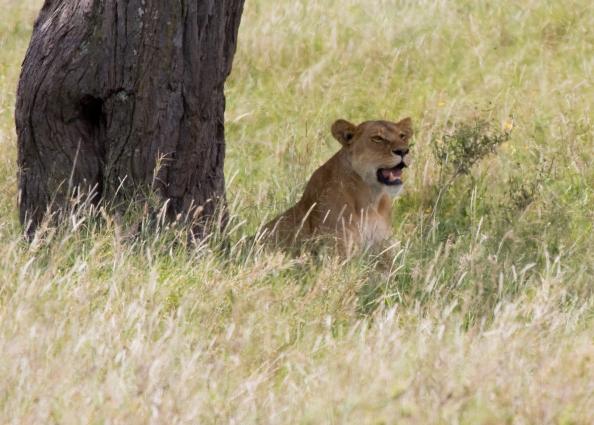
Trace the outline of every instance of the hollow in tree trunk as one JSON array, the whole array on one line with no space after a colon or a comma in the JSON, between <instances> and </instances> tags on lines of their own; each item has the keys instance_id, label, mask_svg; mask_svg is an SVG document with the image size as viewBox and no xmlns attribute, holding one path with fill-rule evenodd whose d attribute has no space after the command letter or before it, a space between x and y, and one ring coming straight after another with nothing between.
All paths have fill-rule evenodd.
<instances>
[{"instance_id":1,"label":"hollow in tree trunk","mask_svg":"<svg viewBox=\"0 0 594 425\"><path fill-rule=\"evenodd\" d=\"M20 220L34 230L47 211L60 211L69 203L73 192L91 192L92 202L108 201L113 205L124 206L145 190L149 190L167 203L169 217L210 217L224 200L224 83L230 72L244 0L46 0L35 25L29 48L23 64L17 95L16 118L18 144Z\"/></svg>"}]
</instances>

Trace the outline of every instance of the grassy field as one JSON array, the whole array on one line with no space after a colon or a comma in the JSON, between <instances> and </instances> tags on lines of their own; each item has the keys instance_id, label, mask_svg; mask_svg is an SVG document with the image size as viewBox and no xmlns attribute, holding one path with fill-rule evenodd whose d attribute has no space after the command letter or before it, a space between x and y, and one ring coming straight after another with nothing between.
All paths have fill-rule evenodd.
<instances>
[{"instance_id":1,"label":"grassy field","mask_svg":"<svg viewBox=\"0 0 594 425\"><path fill-rule=\"evenodd\" d=\"M226 257L207 244L189 249L171 242L176 232L165 229L130 244L111 221L99 229L78 216L61 229L46 228L30 245L23 242L16 212L16 143L13 114L17 78L40 0L0 0L0 393L0 424L148 423L317 424L594 424L594 33L594 11L589 0L539 1L247 0L234 69L228 88L226 176L234 226L229 235L238 243ZM405 193L395 204L393 222L396 245L381 257L367 254L345 261L330 255L292 258L277 252L248 251L241 241L265 220L297 199L309 174L339 147L328 131L333 120L399 119L411 115L416 127L414 158ZM489 122L490 131L510 133L512 137L462 175L437 159L435 147L451 141L451 128L478 121Z\"/></svg>"}]
</instances>

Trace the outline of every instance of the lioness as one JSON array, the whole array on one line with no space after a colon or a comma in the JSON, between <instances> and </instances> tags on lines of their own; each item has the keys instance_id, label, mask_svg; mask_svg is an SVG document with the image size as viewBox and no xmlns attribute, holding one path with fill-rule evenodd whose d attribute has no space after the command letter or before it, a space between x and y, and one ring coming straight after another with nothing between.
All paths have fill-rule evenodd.
<instances>
[{"instance_id":1,"label":"lioness","mask_svg":"<svg viewBox=\"0 0 594 425\"><path fill-rule=\"evenodd\" d=\"M331 128L332 134L343 146L334 156L314 172L306 186L304 194L298 203L265 225L264 229L275 243L290 247L312 238L330 238L340 243L339 247L350 253L354 248L369 247L387 239L391 234L390 220L392 199L401 192L403 185L403 169L409 165L409 141L412 135L412 122L408 117L396 123L387 121L369 121L356 125L342 119L335 122Z\"/></svg>"}]
</instances>

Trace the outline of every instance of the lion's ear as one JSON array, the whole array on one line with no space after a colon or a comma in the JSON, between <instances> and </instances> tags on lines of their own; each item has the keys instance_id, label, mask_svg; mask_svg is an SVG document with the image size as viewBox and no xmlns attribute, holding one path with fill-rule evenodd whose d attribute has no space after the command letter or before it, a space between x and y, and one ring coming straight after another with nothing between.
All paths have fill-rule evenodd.
<instances>
[{"instance_id":1,"label":"lion's ear","mask_svg":"<svg viewBox=\"0 0 594 425\"><path fill-rule=\"evenodd\" d=\"M333 136L337 140L344 146L346 146L350 144L355 133L356 127L355 125L343 119L339 119L332 125L331 130Z\"/></svg>"},{"instance_id":2,"label":"lion's ear","mask_svg":"<svg viewBox=\"0 0 594 425\"><path fill-rule=\"evenodd\" d=\"M396 124L401 132L400 137L402 141L408 141L412 136L413 132L412 125L412 120L410 117L406 117L398 122Z\"/></svg>"}]
</instances>

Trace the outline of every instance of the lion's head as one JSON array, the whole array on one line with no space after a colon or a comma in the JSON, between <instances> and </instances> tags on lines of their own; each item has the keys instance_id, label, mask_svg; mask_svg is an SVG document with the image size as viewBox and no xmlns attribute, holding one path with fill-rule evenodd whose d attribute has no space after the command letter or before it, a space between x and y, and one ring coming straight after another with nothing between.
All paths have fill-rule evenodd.
<instances>
[{"instance_id":1,"label":"lion's head","mask_svg":"<svg viewBox=\"0 0 594 425\"><path fill-rule=\"evenodd\" d=\"M387 191L390 195L395 196L401 191L403 184L403 169L410 164L409 141L412 135L412 122L410 118L406 118L396 123L387 121L368 121L355 125L345 120L339 120L334 123L331 130L333 135L342 145L353 169L366 183L375 188Z\"/></svg>"}]
</instances>

